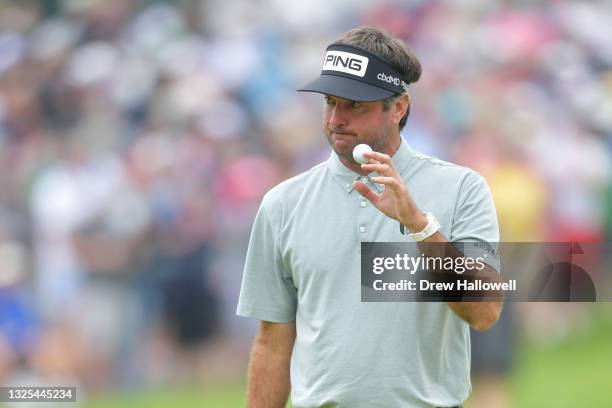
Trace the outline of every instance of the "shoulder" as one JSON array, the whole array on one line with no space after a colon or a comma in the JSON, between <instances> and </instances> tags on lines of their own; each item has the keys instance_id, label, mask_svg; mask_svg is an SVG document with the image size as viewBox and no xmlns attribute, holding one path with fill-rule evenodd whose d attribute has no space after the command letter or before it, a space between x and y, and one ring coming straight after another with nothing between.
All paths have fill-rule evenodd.
<instances>
[{"instance_id":1,"label":"shoulder","mask_svg":"<svg viewBox=\"0 0 612 408\"><path fill-rule=\"evenodd\" d=\"M431 182L443 186L448 183L454 186L462 188L475 184L486 184L483 177L476 171L468 167L459 165L451 162L445 161L435 157L415 152L410 166L408 166L408 170L420 172L423 176L431 178Z\"/></svg>"},{"instance_id":2,"label":"shoulder","mask_svg":"<svg viewBox=\"0 0 612 408\"><path fill-rule=\"evenodd\" d=\"M323 176L323 173L327 170L326 161L316 165L310 169L304 172L285 180L272 188L264 195L261 206L263 208L280 210L289 207L297 201L307 188L309 184Z\"/></svg>"}]
</instances>

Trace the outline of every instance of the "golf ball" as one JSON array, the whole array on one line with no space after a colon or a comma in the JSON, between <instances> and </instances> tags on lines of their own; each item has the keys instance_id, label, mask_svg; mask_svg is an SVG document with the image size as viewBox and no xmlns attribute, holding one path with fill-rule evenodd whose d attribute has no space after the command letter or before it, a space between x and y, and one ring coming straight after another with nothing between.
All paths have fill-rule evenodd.
<instances>
[{"instance_id":1,"label":"golf ball","mask_svg":"<svg viewBox=\"0 0 612 408\"><path fill-rule=\"evenodd\" d=\"M362 155L366 152L371 152L372 150L370 146L366 144L360 144L356 146L355 147L353 151L353 157L355 161L359 163L364 164L368 163L369 159L363 156L365 155Z\"/></svg>"}]
</instances>

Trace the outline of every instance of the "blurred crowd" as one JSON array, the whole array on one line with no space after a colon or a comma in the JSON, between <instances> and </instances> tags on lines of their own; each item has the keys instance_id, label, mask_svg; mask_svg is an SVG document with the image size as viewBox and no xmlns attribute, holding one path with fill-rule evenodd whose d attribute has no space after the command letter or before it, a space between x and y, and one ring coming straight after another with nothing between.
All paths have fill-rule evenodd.
<instances>
[{"instance_id":1,"label":"blurred crowd","mask_svg":"<svg viewBox=\"0 0 612 408\"><path fill-rule=\"evenodd\" d=\"M407 40L420 58L424 74L411 90L412 111L403 135L415 150L477 169L487 178L496 200L503 241L601 241L612 237L612 187L610 175L612 140L612 25L612 3L605 1L578 2L454 0L442 1L337 1L311 0L307 2L203 0L199 1L1 0L0 15L0 383L80 383L88 390L168 383L197 372L231 370L233 356L241 367L255 323L233 317L251 224L261 198L270 187L328 158L329 148L320 127L321 97L294 92L299 85L318 75L325 46L349 28L363 24L383 27ZM222 360L218 351L229 349Z\"/></svg>"}]
</instances>

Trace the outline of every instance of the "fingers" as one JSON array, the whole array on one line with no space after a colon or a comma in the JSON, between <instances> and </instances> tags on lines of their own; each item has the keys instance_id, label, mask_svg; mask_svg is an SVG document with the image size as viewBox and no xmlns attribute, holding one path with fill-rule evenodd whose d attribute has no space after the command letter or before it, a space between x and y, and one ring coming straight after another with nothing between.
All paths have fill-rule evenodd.
<instances>
[{"instance_id":1,"label":"fingers","mask_svg":"<svg viewBox=\"0 0 612 408\"><path fill-rule=\"evenodd\" d=\"M402 189L402 185L401 184L396 178L388 176L380 176L376 177L371 177L372 181L378 184L382 184L386 186L389 186L394 192L398 192Z\"/></svg>"},{"instance_id":2,"label":"fingers","mask_svg":"<svg viewBox=\"0 0 612 408\"><path fill-rule=\"evenodd\" d=\"M369 172L376 172L381 175L386 176L393 176L394 174L393 169L386 164L376 163L369 163L367 164L363 164L362 163L361 168Z\"/></svg>"},{"instance_id":3,"label":"fingers","mask_svg":"<svg viewBox=\"0 0 612 408\"><path fill-rule=\"evenodd\" d=\"M364 152L363 154L366 158L375 160L383 164L385 164L394 169L394 166L390 156L386 154L374 151L370 151L372 152Z\"/></svg>"},{"instance_id":4,"label":"fingers","mask_svg":"<svg viewBox=\"0 0 612 408\"><path fill-rule=\"evenodd\" d=\"M375 193L363 183L359 181L355 181L353 184L354 187L358 192L360 194L370 201L370 202L375 203L380 199L380 195L379 195Z\"/></svg>"}]
</instances>

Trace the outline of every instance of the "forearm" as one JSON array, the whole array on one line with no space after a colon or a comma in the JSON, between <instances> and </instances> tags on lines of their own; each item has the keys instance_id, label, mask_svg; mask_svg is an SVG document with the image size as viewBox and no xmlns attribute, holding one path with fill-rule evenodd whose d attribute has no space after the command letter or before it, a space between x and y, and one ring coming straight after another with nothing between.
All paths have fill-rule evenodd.
<instances>
[{"instance_id":1,"label":"forearm","mask_svg":"<svg viewBox=\"0 0 612 408\"><path fill-rule=\"evenodd\" d=\"M253 346L250 359L248 374L248 383L247 408L284 408L287 402L290 390L290 386L289 369L290 365L291 351L287 352L277 349L273 345L261 340L256 340Z\"/></svg>"},{"instance_id":2,"label":"forearm","mask_svg":"<svg viewBox=\"0 0 612 408\"><path fill-rule=\"evenodd\" d=\"M447 303L451 310L465 321L473 328L479 331L483 331L487 330L494 325L497 321L501 312L502 304L502 292L480 293L479 295L492 301L464 301L458 302L448 301ZM439 257L443 258L450 257L454 258L463 257L464 255L452 245L442 233L437 232L419 244L419 248L427 257ZM501 278L497 272L488 266L481 269L468 269L461 274L461 278L465 280L473 280L477 277L483 281L492 282L501 282ZM450 281L456 281L457 275L451 271ZM432 273L449 273L445 272L432 271Z\"/></svg>"},{"instance_id":3,"label":"forearm","mask_svg":"<svg viewBox=\"0 0 612 408\"><path fill-rule=\"evenodd\" d=\"M488 302L446 302L451 310L465 321L473 328L478 331L485 331L491 328L498 320L502 309L502 302L497 301Z\"/></svg>"},{"instance_id":4,"label":"forearm","mask_svg":"<svg viewBox=\"0 0 612 408\"><path fill-rule=\"evenodd\" d=\"M487 330L495 324L499 318L502 307L502 292L492 293L481 294L492 301L463 301L459 302L455 301L448 301L447 304L453 312L465 321L473 328L479 331L483 331ZM456 258L465 256L459 251L452 244L441 232L437 232L430 237L419 243L419 248L425 256L439 258ZM489 282L501 282L501 278L497 272L490 267L486 266L485 268L477 270L467 270L461 274L461 278L467 280L472 280L476 278ZM420 217L413 216L410 220L415 220L415 225L410 225L408 229L415 230L421 230L427 222ZM447 278L451 281L456 281L457 276L451 271ZM435 270L431 272L440 276L449 272Z\"/></svg>"}]
</instances>

